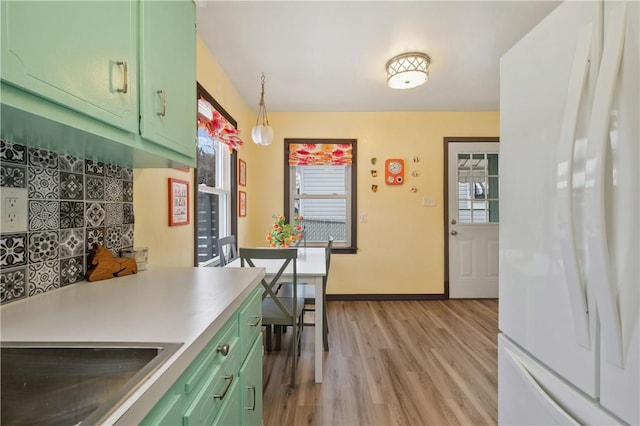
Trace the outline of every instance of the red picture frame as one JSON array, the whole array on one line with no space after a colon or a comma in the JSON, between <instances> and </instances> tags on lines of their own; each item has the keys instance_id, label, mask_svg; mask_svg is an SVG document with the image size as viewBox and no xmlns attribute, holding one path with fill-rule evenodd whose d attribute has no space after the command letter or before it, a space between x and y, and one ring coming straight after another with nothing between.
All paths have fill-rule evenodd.
<instances>
[{"instance_id":1,"label":"red picture frame","mask_svg":"<svg viewBox=\"0 0 640 426\"><path fill-rule=\"evenodd\" d=\"M245 161L241 159L239 159L238 174L238 184L243 187L246 186L247 166Z\"/></svg>"},{"instance_id":2,"label":"red picture frame","mask_svg":"<svg viewBox=\"0 0 640 426\"><path fill-rule=\"evenodd\" d=\"M246 192L244 191L239 191L238 203L239 203L238 209L239 217L245 217L246 215Z\"/></svg>"},{"instance_id":3,"label":"red picture frame","mask_svg":"<svg viewBox=\"0 0 640 426\"><path fill-rule=\"evenodd\" d=\"M169 226L173 226L186 225L190 223L190 211L189 204L190 198L189 185L188 181L172 178L168 178L168 195Z\"/></svg>"}]
</instances>

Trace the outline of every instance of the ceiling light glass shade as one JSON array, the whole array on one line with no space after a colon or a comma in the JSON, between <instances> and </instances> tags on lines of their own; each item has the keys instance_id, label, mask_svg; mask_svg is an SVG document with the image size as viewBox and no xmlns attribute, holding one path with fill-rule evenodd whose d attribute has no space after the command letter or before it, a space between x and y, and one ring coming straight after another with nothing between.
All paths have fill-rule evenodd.
<instances>
[{"instance_id":1,"label":"ceiling light glass shade","mask_svg":"<svg viewBox=\"0 0 640 426\"><path fill-rule=\"evenodd\" d=\"M413 52L414 53L407 53L396 56L388 61L386 65L387 77L387 82L389 87L395 89L408 89L420 86L428 80L429 74L430 57L426 54Z\"/></svg>"},{"instance_id":2,"label":"ceiling light glass shade","mask_svg":"<svg viewBox=\"0 0 640 426\"><path fill-rule=\"evenodd\" d=\"M272 143L274 135L273 128L268 125L260 124L253 127L252 132L252 138L255 143L259 145L265 145L263 146L269 145Z\"/></svg>"},{"instance_id":3,"label":"ceiling light glass shade","mask_svg":"<svg viewBox=\"0 0 640 426\"><path fill-rule=\"evenodd\" d=\"M263 72L261 79L261 96L259 102L258 116L257 117L256 124L252 130L252 139L256 144L265 146L270 145L273 140L274 133L272 128L269 123L266 107L264 100L264 92L265 76Z\"/></svg>"}]
</instances>

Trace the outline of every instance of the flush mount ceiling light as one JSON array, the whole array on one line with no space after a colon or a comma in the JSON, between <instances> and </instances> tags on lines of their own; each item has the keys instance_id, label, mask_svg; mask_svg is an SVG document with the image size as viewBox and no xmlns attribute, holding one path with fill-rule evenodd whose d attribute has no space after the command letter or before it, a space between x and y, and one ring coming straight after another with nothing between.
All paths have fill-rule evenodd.
<instances>
[{"instance_id":1,"label":"flush mount ceiling light","mask_svg":"<svg viewBox=\"0 0 640 426\"><path fill-rule=\"evenodd\" d=\"M260 97L258 114L256 124L252 130L252 140L259 145L270 145L273 140L273 130L269 123L266 107L264 100L264 92L265 76L262 72L261 81L261 97Z\"/></svg>"},{"instance_id":2,"label":"flush mount ceiling light","mask_svg":"<svg viewBox=\"0 0 640 426\"><path fill-rule=\"evenodd\" d=\"M387 77L387 83L390 88L397 89L408 89L420 86L428 80L429 74L430 57L424 53L413 52L402 54L394 57L388 61L386 65Z\"/></svg>"}]
</instances>

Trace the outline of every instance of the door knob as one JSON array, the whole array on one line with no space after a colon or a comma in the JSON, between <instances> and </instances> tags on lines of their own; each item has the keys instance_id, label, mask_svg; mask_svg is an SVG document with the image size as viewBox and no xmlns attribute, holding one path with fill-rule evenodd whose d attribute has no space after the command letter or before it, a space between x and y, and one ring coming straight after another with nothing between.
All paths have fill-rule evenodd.
<instances>
[{"instance_id":1,"label":"door knob","mask_svg":"<svg viewBox=\"0 0 640 426\"><path fill-rule=\"evenodd\" d=\"M453 236L456 236L458 234L456 230L453 230L449 233Z\"/></svg>"}]
</instances>

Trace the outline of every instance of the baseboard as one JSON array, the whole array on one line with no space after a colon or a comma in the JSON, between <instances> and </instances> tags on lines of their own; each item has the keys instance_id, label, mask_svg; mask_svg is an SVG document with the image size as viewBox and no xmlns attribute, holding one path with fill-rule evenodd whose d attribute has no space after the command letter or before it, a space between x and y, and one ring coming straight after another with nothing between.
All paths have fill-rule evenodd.
<instances>
[{"instance_id":1,"label":"baseboard","mask_svg":"<svg viewBox=\"0 0 640 426\"><path fill-rule=\"evenodd\" d=\"M449 298L444 294L326 294L326 300L357 301L401 301L424 300L444 300Z\"/></svg>"}]
</instances>

